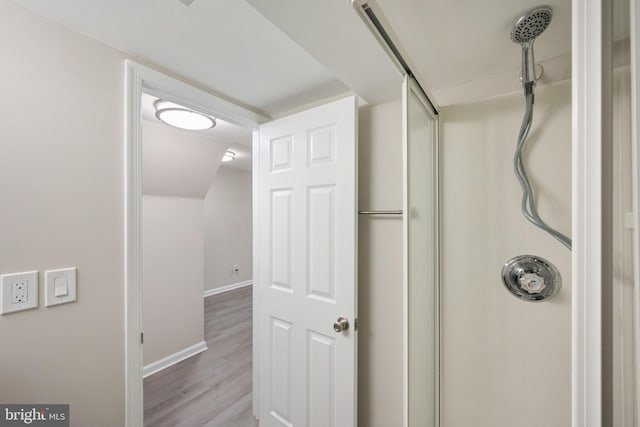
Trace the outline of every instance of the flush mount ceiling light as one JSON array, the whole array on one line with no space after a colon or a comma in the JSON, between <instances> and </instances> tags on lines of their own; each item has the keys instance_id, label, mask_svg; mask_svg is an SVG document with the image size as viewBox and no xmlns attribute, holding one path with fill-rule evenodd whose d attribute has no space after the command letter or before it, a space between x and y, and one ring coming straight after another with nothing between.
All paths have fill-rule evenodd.
<instances>
[{"instance_id":1,"label":"flush mount ceiling light","mask_svg":"<svg viewBox=\"0 0 640 427\"><path fill-rule=\"evenodd\" d=\"M159 99L154 104L156 111L156 117L165 124L182 129L189 130L203 130L212 128L216 126L216 122L214 118L208 116L175 103Z\"/></svg>"},{"instance_id":2,"label":"flush mount ceiling light","mask_svg":"<svg viewBox=\"0 0 640 427\"><path fill-rule=\"evenodd\" d=\"M227 162L231 161L235 159L235 153L231 151L226 151L222 159L223 162Z\"/></svg>"}]
</instances>

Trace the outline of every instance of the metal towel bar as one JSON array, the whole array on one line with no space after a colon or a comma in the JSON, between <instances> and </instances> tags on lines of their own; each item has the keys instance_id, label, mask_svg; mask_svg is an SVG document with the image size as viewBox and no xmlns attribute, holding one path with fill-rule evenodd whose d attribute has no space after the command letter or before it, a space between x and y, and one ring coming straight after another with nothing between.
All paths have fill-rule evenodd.
<instances>
[{"instance_id":1,"label":"metal towel bar","mask_svg":"<svg viewBox=\"0 0 640 427\"><path fill-rule=\"evenodd\" d=\"M400 210L382 210L380 211L359 211L358 213L361 215L402 215L404 211Z\"/></svg>"}]
</instances>

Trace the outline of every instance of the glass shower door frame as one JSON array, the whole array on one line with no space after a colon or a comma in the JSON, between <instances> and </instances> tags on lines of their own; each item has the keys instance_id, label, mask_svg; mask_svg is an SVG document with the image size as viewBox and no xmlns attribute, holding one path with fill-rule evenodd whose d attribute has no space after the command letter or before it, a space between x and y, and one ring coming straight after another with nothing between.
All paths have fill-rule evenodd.
<instances>
[{"instance_id":1,"label":"glass shower door frame","mask_svg":"<svg viewBox=\"0 0 640 427\"><path fill-rule=\"evenodd\" d=\"M403 427L439 427L440 387L440 286L439 255L440 249L439 226L439 122L437 113L417 82L410 76L405 75L403 86L403 202L403 327ZM422 420L419 426L411 424L411 407L410 383L412 376L410 361L411 348L410 333L412 328L410 306L410 273L411 253L410 240L412 212L411 201L411 172L410 163L411 149L409 127L410 100L412 96L417 100L432 121L432 149L433 159L431 208L433 240L430 246L433 258L431 262L433 266L433 307L433 370L433 417L432 424L425 424L430 420Z\"/></svg>"}]
</instances>

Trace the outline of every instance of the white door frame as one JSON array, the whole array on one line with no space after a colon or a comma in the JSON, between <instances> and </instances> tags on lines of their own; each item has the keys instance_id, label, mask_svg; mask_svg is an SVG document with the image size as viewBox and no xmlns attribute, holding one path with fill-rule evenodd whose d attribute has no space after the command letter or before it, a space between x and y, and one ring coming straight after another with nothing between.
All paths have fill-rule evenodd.
<instances>
[{"instance_id":1,"label":"white door frame","mask_svg":"<svg viewBox=\"0 0 640 427\"><path fill-rule=\"evenodd\" d=\"M141 202L142 198L141 185L141 145L142 141L141 120L141 97L143 92L173 101L240 126L255 128L270 119L260 114L235 104L213 94L189 85L175 78L130 60L125 60L125 148L125 189L125 219L125 276L124 280L125 314L125 427L139 427L143 425L143 404L142 347L141 343L142 323L141 290ZM258 304L254 302L254 319ZM254 343L254 358L258 349ZM256 376L254 367L254 381Z\"/></svg>"},{"instance_id":2,"label":"white door frame","mask_svg":"<svg viewBox=\"0 0 640 427\"><path fill-rule=\"evenodd\" d=\"M572 0L572 100L573 122L572 151L572 232L573 238L572 273L572 427L602 427L604 417L608 417L610 399L607 395L610 373L607 367L609 347L607 336L609 325L610 311L603 303L607 301L611 282L611 235L610 231L611 205L608 201L611 168L610 155L610 121L607 117L610 110L610 38L611 30L609 21L611 10L611 0Z\"/></svg>"}]
</instances>

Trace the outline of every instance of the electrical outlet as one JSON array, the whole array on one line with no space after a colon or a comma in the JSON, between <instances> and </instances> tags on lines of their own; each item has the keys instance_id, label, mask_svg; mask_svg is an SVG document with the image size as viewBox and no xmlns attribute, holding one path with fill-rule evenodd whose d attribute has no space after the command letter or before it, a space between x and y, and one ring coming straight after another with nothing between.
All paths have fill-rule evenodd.
<instances>
[{"instance_id":1,"label":"electrical outlet","mask_svg":"<svg viewBox=\"0 0 640 427\"><path fill-rule=\"evenodd\" d=\"M23 303L28 301L28 281L22 280L23 279L11 282L12 290L12 304L18 304Z\"/></svg>"},{"instance_id":2,"label":"electrical outlet","mask_svg":"<svg viewBox=\"0 0 640 427\"><path fill-rule=\"evenodd\" d=\"M30 272L17 273L0 275L0 282L1 286L0 293L0 314L6 314L38 307L38 271L32 271Z\"/></svg>"}]
</instances>

